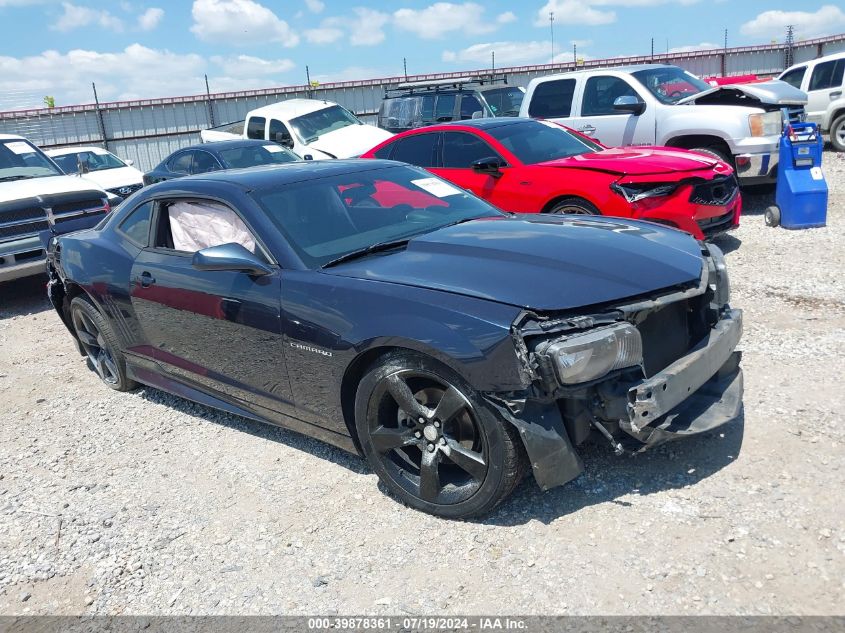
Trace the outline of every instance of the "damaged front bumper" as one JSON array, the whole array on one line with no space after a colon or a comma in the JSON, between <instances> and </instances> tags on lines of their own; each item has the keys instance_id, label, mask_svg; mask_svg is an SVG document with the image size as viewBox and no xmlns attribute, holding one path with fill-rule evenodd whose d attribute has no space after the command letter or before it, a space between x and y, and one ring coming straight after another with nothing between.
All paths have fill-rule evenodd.
<instances>
[{"instance_id":1,"label":"damaged front bumper","mask_svg":"<svg viewBox=\"0 0 845 633\"><path fill-rule=\"evenodd\" d=\"M675 438L709 431L736 418L742 412L743 376L739 364L741 354L734 351L742 335L742 313L738 310L730 310L715 326L708 337L686 355L656 375L629 389L627 410L629 419L620 421L620 428L647 446L653 446Z\"/></svg>"}]
</instances>

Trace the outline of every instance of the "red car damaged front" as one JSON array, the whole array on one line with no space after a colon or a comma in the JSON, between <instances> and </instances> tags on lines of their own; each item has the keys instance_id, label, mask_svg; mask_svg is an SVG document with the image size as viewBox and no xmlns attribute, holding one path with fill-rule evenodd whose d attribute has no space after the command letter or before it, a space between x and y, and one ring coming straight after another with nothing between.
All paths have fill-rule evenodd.
<instances>
[{"instance_id":1,"label":"red car damaged front","mask_svg":"<svg viewBox=\"0 0 845 633\"><path fill-rule=\"evenodd\" d=\"M594 193L604 214L648 220L679 228L700 239L713 237L738 226L742 209L742 198L732 167L723 161L688 150L653 147L613 148L545 162L537 166L595 171L614 177L606 192L599 189Z\"/></svg>"}]
</instances>

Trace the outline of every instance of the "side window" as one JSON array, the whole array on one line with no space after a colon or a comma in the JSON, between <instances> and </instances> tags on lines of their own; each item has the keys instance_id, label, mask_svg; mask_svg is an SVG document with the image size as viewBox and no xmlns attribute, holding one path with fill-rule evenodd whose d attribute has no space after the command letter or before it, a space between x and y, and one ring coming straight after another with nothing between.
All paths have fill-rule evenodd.
<instances>
[{"instance_id":1,"label":"side window","mask_svg":"<svg viewBox=\"0 0 845 633\"><path fill-rule=\"evenodd\" d=\"M845 70L845 59L839 59L818 64L814 69L811 76L808 91L827 89L837 87L841 87L843 82L843 70Z\"/></svg>"},{"instance_id":2,"label":"side window","mask_svg":"<svg viewBox=\"0 0 845 633\"><path fill-rule=\"evenodd\" d=\"M556 117L563 118L571 116L572 103L576 84L576 79L563 79L539 83L535 89L530 102L528 113L530 117L539 118L551 118Z\"/></svg>"},{"instance_id":3,"label":"side window","mask_svg":"<svg viewBox=\"0 0 845 633\"><path fill-rule=\"evenodd\" d=\"M431 167L435 166L435 148L437 143L438 133L430 133L428 134L416 134L399 140L393 144L394 149L391 159L404 162L421 167Z\"/></svg>"},{"instance_id":4,"label":"side window","mask_svg":"<svg viewBox=\"0 0 845 633\"><path fill-rule=\"evenodd\" d=\"M623 79L610 76L596 76L588 79L585 86L581 116L601 116L621 114L612 108L615 100L622 96L637 96L636 91Z\"/></svg>"},{"instance_id":5,"label":"side window","mask_svg":"<svg viewBox=\"0 0 845 633\"><path fill-rule=\"evenodd\" d=\"M451 95L438 95L436 100L435 109L435 120L439 122L446 122L454 120L454 112L456 100L456 96L453 94Z\"/></svg>"},{"instance_id":6,"label":"side window","mask_svg":"<svg viewBox=\"0 0 845 633\"><path fill-rule=\"evenodd\" d=\"M247 127L247 138L254 139L265 139L264 132L266 123L266 119L263 117L253 117L249 119Z\"/></svg>"},{"instance_id":7,"label":"side window","mask_svg":"<svg viewBox=\"0 0 845 633\"><path fill-rule=\"evenodd\" d=\"M421 105L420 107L421 119L423 123L431 123L434 119L434 105L435 99L434 95L425 95L421 97Z\"/></svg>"},{"instance_id":8,"label":"side window","mask_svg":"<svg viewBox=\"0 0 845 633\"><path fill-rule=\"evenodd\" d=\"M192 169L193 153L192 151L186 151L181 153L180 153L171 158L167 165L168 169L173 173L182 174L190 174Z\"/></svg>"},{"instance_id":9,"label":"side window","mask_svg":"<svg viewBox=\"0 0 845 633\"><path fill-rule=\"evenodd\" d=\"M443 167L469 169L472 163L480 159L493 157L499 155L486 142L473 134L456 132L448 132L443 134Z\"/></svg>"},{"instance_id":10,"label":"side window","mask_svg":"<svg viewBox=\"0 0 845 633\"><path fill-rule=\"evenodd\" d=\"M154 247L188 253L192 253L210 247L230 243L240 244L253 253L258 252L256 241L240 216L228 207L216 202L200 200L159 201L155 232Z\"/></svg>"},{"instance_id":11,"label":"side window","mask_svg":"<svg viewBox=\"0 0 845 633\"><path fill-rule=\"evenodd\" d=\"M796 88L800 89L802 81L806 72L807 66L801 66L803 67L796 68L782 75L780 79Z\"/></svg>"},{"instance_id":12,"label":"side window","mask_svg":"<svg viewBox=\"0 0 845 633\"><path fill-rule=\"evenodd\" d=\"M472 119L474 112L481 112L483 117L484 110L483 107L476 97L469 95L462 95L460 105L460 118L463 120Z\"/></svg>"},{"instance_id":13,"label":"side window","mask_svg":"<svg viewBox=\"0 0 845 633\"><path fill-rule=\"evenodd\" d=\"M395 143L391 143L386 145L374 153L374 157L378 159L389 159L394 147Z\"/></svg>"},{"instance_id":14,"label":"side window","mask_svg":"<svg viewBox=\"0 0 845 633\"><path fill-rule=\"evenodd\" d=\"M291 148L293 147L293 139L288 129L284 123L275 119L271 119L269 127L269 137L271 141L274 141L286 147Z\"/></svg>"},{"instance_id":15,"label":"side window","mask_svg":"<svg viewBox=\"0 0 845 633\"><path fill-rule=\"evenodd\" d=\"M147 247L149 240L149 232L151 217L153 206L153 202L147 202L134 209L121 223L118 227L118 231L126 236L133 242L142 247Z\"/></svg>"},{"instance_id":16,"label":"side window","mask_svg":"<svg viewBox=\"0 0 845 633\"><path fill-rule=\"evenodd\" d=\"M193 168L191 173L196 174L205 173L219 170L221 167L219 163L215 157L207 152L203 151L196 151L194 154Z\"/></svg>"}]
</instances>

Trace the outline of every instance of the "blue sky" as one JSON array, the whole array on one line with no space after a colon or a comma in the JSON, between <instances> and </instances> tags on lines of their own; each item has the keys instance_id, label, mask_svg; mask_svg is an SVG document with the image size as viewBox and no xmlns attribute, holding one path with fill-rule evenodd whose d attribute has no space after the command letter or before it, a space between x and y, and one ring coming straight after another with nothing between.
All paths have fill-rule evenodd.
<instances>
[{"instance_id":1,"label":"blue sky","mask_svg":"<svg viewBox=\"0 0 845 633\"><path fill-rule=\"evenodd\" d=\"M321 82L401 74L403 57L407 58L409 74L486 67L494 50L498 66L549 62L552 54L548 12L555 11L555 48L559 58L572 59L572 43L577 41L579 56L592 58L649 53L652 36L657 50L721 46L726 27L730 46L783 41L786 24L795 24L797 37L803 38L845 32L845 3L840 1L716 0L485 0L462 2L351 0L0 0L0 109L36 104L43 95L54 95L58 106L91 101L90 82L95 81L102 100L145 98L204 92L203 75L208 74L212 92L305 83L305 66Z\"/></svg>"}]
</instances>

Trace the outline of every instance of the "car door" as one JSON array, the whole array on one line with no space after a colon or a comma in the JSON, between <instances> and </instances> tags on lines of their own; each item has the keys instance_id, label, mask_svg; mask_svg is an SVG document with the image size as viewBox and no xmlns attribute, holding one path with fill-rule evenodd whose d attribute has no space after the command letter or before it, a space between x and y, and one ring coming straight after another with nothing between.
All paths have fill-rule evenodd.
<instances>
[{"instance_id":1,"label":"car door","mask_svg":"<svg viewBox=\"0 0 845 633\"><path fill-rule=\"evenodd\" d=\"M841 98L843 94L843 74L845 74L845 58L816 63L810 75L807 88L808 102L806 108L807 120L814 123L821 124L830 102Z\"/></svg>"},{"instance_id":2,"label":"car door","mask_svg":"<svg viewBox=\"0 0 845 633\"><path fill-rule=\"evenodd\" d=\"M194 153L192 150L184 150L173 155L167 162L165 166L167 171L163 172L155 173L156 181L160 181L192 174L192 168Z\"/></svg>"},{"instance_id":3,"label":"car door","mask_svg":"<svg viewBox=\"0 0 845 633\"><path fill-rule=\"evenodd\" d=\"M277 119L270 119L269 124L268 139L290 149L294 148L294 140L288 128L285 123Z\"/></svg>"},{"instance_id":4,"label":"car door","mask_svg":"<svg viewBox=\"0 0 845 633\"><path fill-rule=\"evenodd\" d=\"M210 392L266 417L272 412L290 414L293 408L290 384L286 366L281 323L280 272L238 212L224 205L210 200L172 198L157 200L149 245L138 253L131 270L130 289L131 304L146 341L144 354L177 380L206 392ZM197 248L232 242L240 243L270 265L273 273L259 276L244 272L199 270L193 267L192 258Z\"/></svg>"},{"instance_id":5,"label":"car door","mask_svg":"<svg viewBox=\"0 0 845 633\"><path fill-rule=\"evenodd\" d=\"M617 98L624 96L635 96L644 101L648 101L634 85L624 78L611 75L596 75L585 78L577 115L566 124L574 129L608 146L651 145L655 143L655 109L648 106L640 115L614 110L614 103Z\"/></svg>"},{"instance_id":6,"label":"car door","mask_svg":"<svg viewBox=\"0 0 845 633\"><path fill-rule=\"evenodd\" d=\"M503 155L477 134L464 131L459 132L443 132L440 147L440 158L437 162L438 166L429 170L434 173L475 194L504 211L525 212L538 210L538 203L531 191L529 182L525 181L525 167L510 165ZM471 167L474 162L483 159L499 159L504 165L497 176L477 171Z\"/></svg>"}]
</instances>

